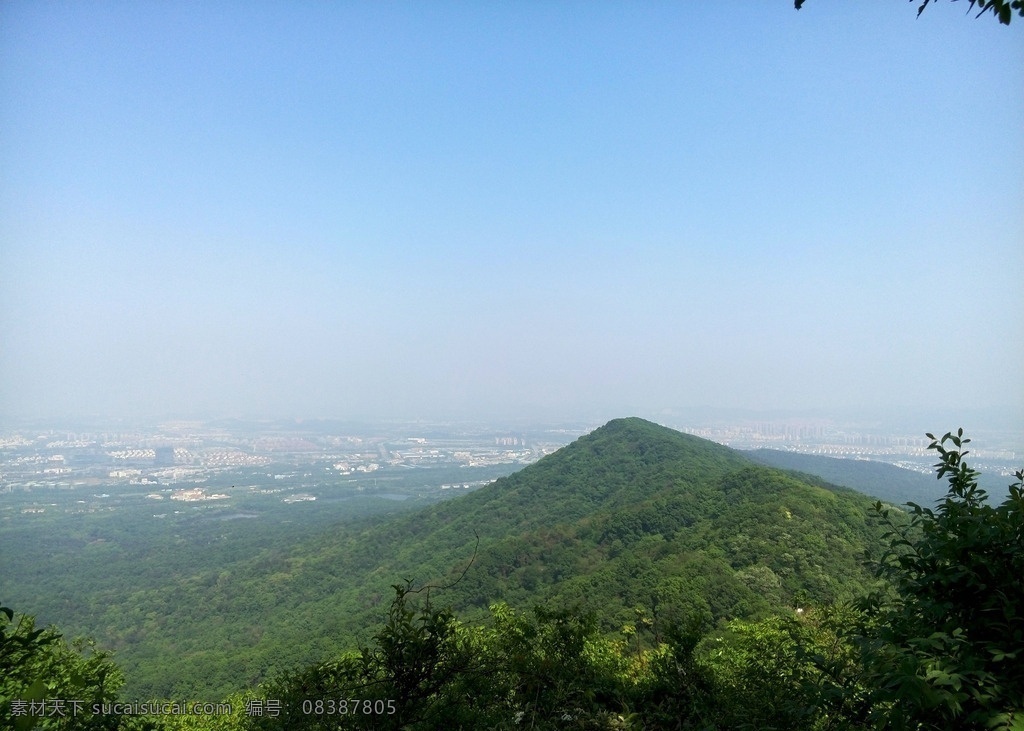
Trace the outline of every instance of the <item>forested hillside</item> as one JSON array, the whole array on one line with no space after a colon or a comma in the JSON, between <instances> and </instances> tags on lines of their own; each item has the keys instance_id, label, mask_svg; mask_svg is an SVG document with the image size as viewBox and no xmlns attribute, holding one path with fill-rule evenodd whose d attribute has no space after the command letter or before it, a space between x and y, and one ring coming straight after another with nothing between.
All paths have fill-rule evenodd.
<instances>
[{"instance_id":1,"label":"forested hillside","mask_svg":"<svg viewBox=\"0 0 1024 731\"><path fill-rule=\"evenodd\" d=\"M454 568L447 586L396 581L368 643L280 672L257 686L243 683L218 704L198 705L176 698L177 705L110 706L121 683L120 671L105 654L66 646L57 633L33 631L32 621L5 609L0 621L0 710L19 728L159 729L214 728L245 730L502 728L681 729L785 728L790 729L1016 729L1024 726L1024 586L1024 471L1000 505L993 505L962 457L968 440L949 434L933 443L949 493L935 510L913 506L908 515L876 502L869 514L886 529L871 574L878 583L869 589L833 583L818 568L843 569L840 547L875 528L853 518L861 498L808 486L780 473L746 466L727 451L676 437L638 419L613 422L548 460L539 473L554 481L538 496L528 470L480 498L469 514L480 518L507 498L525 509L536 504L542 522L561 515L546 509L545 501L616 506L612 512L582 510L573 516L574 532L558 524L538 530L546 539L524 544L539 562L566 553L567 577L537 580L531 609L494 598L484 616L474 611L482 583L463 585L477 572L493 577L503 543L483 530L474 535L475 557ZM650 472L642 488L623 472L617 489L588 488L585 478L606 454ZM672 460L697 454L716 475L706 485L676 482ZM86 706L75 718L49 719L40 709L63 698L85 699ZM462 515L447 504L426 512L460 536ZM597 568L589 584L578 570L592 553L605 554L605 563L622 569ZM539 517L519 512L503 520L533 525ZM612 515L632 515L625 530L612 529ZM561 603L566 585L581 588L572 604ZM677 493L697 495L694 502L671 500ZM465 612L453 612L452 599L468 606ZM635 488L638 503L620 501ZM512 578L525 564L500 574ZM419 546L432 545L425 530Z\"/></svg>"},{"instance_id":2,"label":"forested hillside","mask_svg":"<svg viewBox=\"0 0 1024 731\"><path fill-rule=\"evenodd\" d=\"M332 601L348 615L369 617L390 596L395 577L421 584L450 584L467 571L443 599L460 611L483 610L496 600L523 607L538 601L593 607L608 630L633 620L636 607L699 611L710 619L756 615L789 605L796 592L803 591L825 601L863 588L865 575L858 558L880 533L871 528L867 500L853 492L810 486L773 469L756 466L732 450L634 418L612 422L532 466L457 501L440 504L347 539L342 545L326 536L305 569L323 574L355 575L360 566L373 566L361 593L347 595L347 605Z\"/></svg>"},{"instance_id":3,"label":"forested hillside","mask_svg":"<svg viewBox=\"0 0 1024 731\"><path fill-rule=\"evenodd\" d=\"M852 459L843 459L771 449L759 449L743 452L754 461L781 469L795 471L811 477L812 481L823 479L832 484L849 487L869 496L897 505L914 502L924 505L931 505L945 494L945 485L935 479L934 474L924 474L881 462Z\"/></svg>"},{"instance_id":4,"label":"forested hillside","mask_svg":"<svg viewBox=\"0 0 1024 731\"><path fill-rule=\"evenodd\" d=\"M71 604L64 610L79 621L93 617L92 635L116 653L128 679L123 693L130 697L193 697L208 700L263 681L296 664L315 661L368 640L393 597L392 585L409 579L415 586L455 584L436 597L470 619L486 618L488 606L500 600L523 610L539 603L593 610L599 631L615 634L628 625L638 626L638 641L650 642L671 622L690 614L709 624L738 617L762 617L793 607L797 598L825 602L862 592L869 577L860 562L865 550L877 545L880 534L866 498L851 491L814 485L752 462L739 452L638 419L614 421L521 471L458 499L368 523L338 523L305 536L296 525L268 527L227 540L218 525L209 525L203 539L184 544L169 540L141 552L112 534L99 533L83 548L87 554L109 553L109 568L131 567L128 576L107 575L83 605ZM144 546L144 536L135 534L132 545Z\"/></svg>"}]
</instances>

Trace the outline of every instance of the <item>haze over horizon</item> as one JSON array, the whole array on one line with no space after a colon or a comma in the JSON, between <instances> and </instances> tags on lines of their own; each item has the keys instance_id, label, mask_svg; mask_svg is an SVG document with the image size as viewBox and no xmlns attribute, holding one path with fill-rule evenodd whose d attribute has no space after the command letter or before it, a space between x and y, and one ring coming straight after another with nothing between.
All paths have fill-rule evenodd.
<instances>
[{"instance_id":1,"label":"haze over horizon","mask_svg":"<svg viewBox=\"0 0 1024 731\"><path fill-rule=\"evenodd\" d=\"M1024 430L1024 62L1023 23L965 16L966 3L932 3L918 20L915 4L877 1L844 6L811 0L798 13L787 0L760 4L310 4L5 3L0 15L0 420L94 416L147 418L164 415L359 418L601 418L695 408L900 414L994 412Z\"/></svg>"}]
</instances>

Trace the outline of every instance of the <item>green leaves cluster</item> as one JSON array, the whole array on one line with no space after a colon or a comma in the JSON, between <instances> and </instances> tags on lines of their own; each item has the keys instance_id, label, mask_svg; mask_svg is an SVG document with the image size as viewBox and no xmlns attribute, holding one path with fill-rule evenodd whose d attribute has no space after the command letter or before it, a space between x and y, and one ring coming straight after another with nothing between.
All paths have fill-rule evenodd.
<instances>
[{"instance_id":1,"label":"green leaves cluster","mask_svg":"<svg viewBox=\"0 0 1024 731\"><path fill-rule=\"evenodd\" d=\"M266 697L281 701L282 707L279 717L266 716L257 720L255 726L261 729L283 728L314 731L342 726L350 728L443 728L463 711L473 696L453 697L454 685L467 686L478 658L470 650L467 636L449 610L432 608L428 601L416 608L409 596L417 592L407 585L394 585L395 595L386 622L374 637L374 647L366 647L335 660L285 674L265 686ZM336 701L323 707L309 705L314 700ZM369 713L359 711L368 702Z\"/></svg>"},{"instance_id":2,"label":"green leaves cluster","mask_svg":"<svg viewBox=\"0 0 1024 731\"><path fill-rule=\"evenodd\" d=\"M59 633L49 628L37 629L31 616L17 616L12 609L0 606L0 719L10 719L11 728L20 731L31 729L73 729L101 730L118 728L116 718L91 713L93 705L113 702L123 681L120 671L105 652L97 651L90 641L76 641L69 645ZM70 708L65 708L66 715L30 714L25 703L41 703L45 705L51 699L81 702L81 708L74 716Z\"/></svg>"},{"instance_id":3,"label":"green leaves cluster","mask_svg":"<svg viewBox=\"0 0 1024 731\"><path fill-rule=\"evenodd\" d=\"M964 462L968 440L961 430L938 439L928 434L940 459L936 466L938 478L947 477L950 490L935 510L910 503L910 524L895 523L879 503L875 509L890 522L889 547L878 567L878 575L888 580L891 593L870 595L864 602L866 625L863 634L866 681L872 688L876 711L892 728L1011 728L1013 723L1024 724L1024 516L1024 472L1018 472L1005 500L1000 505L989 505L986 492L977 485L978 474Z\"/></svg>"},{"instance_id":4,"label":"green leaves cluster","mask_svg":"<svg viewBox=\"0 0 1024 731\"><path fill-rule=\"evenodd\" d=\"M547 611L538 607L532 614L519 613L503 604L492 607L492 623L487 627L459 622L448 610L431 607L429 600L415 601L416 589L395 584L395 595L385 624L374 637L373 645L333 661L284 675L263 688L267 697L282 701L281 714L253 719L253 728L264 730L389 729L563 728L567 719L592 721L610 716L603 703L614 697L625 668L621 654L599 635L593 616L573 610ZM309 702L314 699L332 699L338 702L318 712ZM375 709L370 712L350 712L355 706Z\"/></svg>"}]
</instances>

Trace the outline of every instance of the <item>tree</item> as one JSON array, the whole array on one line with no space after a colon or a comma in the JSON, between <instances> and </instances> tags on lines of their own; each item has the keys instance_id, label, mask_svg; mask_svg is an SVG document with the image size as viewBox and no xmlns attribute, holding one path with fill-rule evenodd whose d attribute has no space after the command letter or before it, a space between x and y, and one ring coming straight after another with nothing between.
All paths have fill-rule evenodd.
<instances>
[{"instance_id":1,"label":"tree","mask_svg":"<svg viewBox=\"0 0 1024 731\"><path fill-rule=\"evenodd\" d=\"M0 718L14 720L12 725L15 730L68 728L85 729L115 729L119 727L119 716L92 713L94 705L113 703L123 681L120 671L105 652L97 651L91 641L77 640L69 646L60 633L51 628L36 629L33 617L22 615L16 619L13 609L0 606Z\"/></svg>"},{"instance_id":2,"label":"tree","mask_svg":"<svg viewBox=\"0 0 1024 731\"><path fill-rule=\"evenodd\" d=\"M877 576L888 580L892 590L889 594L875 592L862 603L865 611L860 638L868 687L872 688L873 716L890 728L940 729L945 728L1024 729L1024 563L1024 471L1018 471L1005 500L998 506L989 505L986 492L978 486L978 473L964 462L966 443L962 430L933 439L929 448L939 453L938 478L948 476L949 492L935 510L911 503L909 525L895 522L879 502L874 508L889 524L889 546L878 565Z\"/></svg>"},{"instance_id":3,"label":"tree","mask_svg":"<svg viewBox=\"0 0 1024 731\"><path fill-rule=\"evenodd\" d=\"M979 12L976 17L979 17L989 11L1004 25L1009 25L1015 11L1019 17L1024 18L1024 0L969 0L969 12L977 8ZM930 4L931 0L923 0L917 9L919 17L926 7ZM801 9L806 0L794 0L794 5L797 10Z\"/></svg>"}]
</instances>

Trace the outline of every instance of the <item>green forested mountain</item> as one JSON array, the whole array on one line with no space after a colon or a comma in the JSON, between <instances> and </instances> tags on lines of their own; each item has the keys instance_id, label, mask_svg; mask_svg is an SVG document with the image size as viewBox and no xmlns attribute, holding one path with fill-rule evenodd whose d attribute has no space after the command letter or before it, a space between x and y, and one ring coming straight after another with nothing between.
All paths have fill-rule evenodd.
<instances>
[{"instance_id":1,"label":"green forested mountain","mask_svg":"<svg viewBox=\"0 0 1024 731\"><path fill-rule=\"evenodd\" d=\"M502 728L685 729L1017 729L1024 703L1022 586L1024 471L1000 506L993 506L962 458L963 432L932 441L950 489L938 508L891 509L853 492L751 463L737 452L636 419L615 420L542 461L469 496L369 525L342 525L272 555L262 553L219 573L185 570L164 589L165 612L150 611L151 592L130 593L117 608L145 621L157 641L126 645L118 668L107 656L65 644L57 633L34 631L32 621L2 607L0 631L0 713L14 716L16 727L167 731L196 728L233 730ZM226 703L183 712L89 710L69 725L31 712L33 699L92 698L107 704L120 687L122 697L220 700ZM866 550L875 554L870 580L856 555Z\"/></svg>"},{"instance_id":2,"label":"green forested mountain","mask_svg":"<svg viewBox=\"0 0 1024 731\"><path fill-rule=\"evenodd\" d=\"M594 610L603 632L637 624L654 638L664 625L687 615L713 622L735 617L765 616L803 597L821 602L850 595L864 587L863 552L878 541L865 497L845 489L821 487L756 463L728 448L634 418L613 421L521 471L460 498L370 524L339 524L310 537L281 532L288 545L259 547L247 554L238 550L220 566L196 559L182 565L165 552L166 582L156 585L106 583L102 594L89 600L98 641L115 650L128 679L125 694L137 697L215 697L266 679L284 668L319 659L366 641L393 597L392 584L452 586L432 592L435 600L473 617L483 617L489 605L501 601L524 609L539 603ZM101 542L86 550L116 550ZM224 548L211 541L212 556Z\"/></svg>"},{"instance_id":3,"label":"green forested mountain","mask_svg":"<svg viewBox=\"0 0 1024 731\"><path fill-rule=\"evenodd\" d=\"M860 556L875 539L867 517L868 501L854 492L809 485L778 471L754 464L733 450L638 419L615 420L534 465L458 501L433 506L415 515L405 516L356 538L347 555L358 562L380 555L373 577L393 584L397 576L419 583L450 584L466 567L479 535L479 553L464 577L443 598L458 609L483 608L497 600L518 604L546 601L594 606L609 626L628 620L637 606L696 610L715 618L755 614L790 602L801 589L821 599L834 598L861 584ZM322 556L346 560L325 544Z\"/></svg>"}]
</instances>

